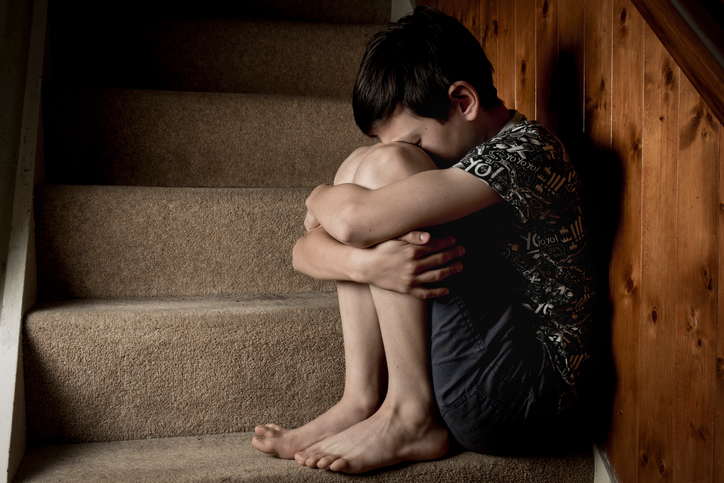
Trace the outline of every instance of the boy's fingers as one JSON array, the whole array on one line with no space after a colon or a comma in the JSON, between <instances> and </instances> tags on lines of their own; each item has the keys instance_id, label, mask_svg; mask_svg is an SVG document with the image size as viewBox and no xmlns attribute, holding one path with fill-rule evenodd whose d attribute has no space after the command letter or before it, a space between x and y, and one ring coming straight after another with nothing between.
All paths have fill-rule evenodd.
<instances>
[{"instance_id":1,"label":"boy's fingers","mask_svg":"<svg viewBox=\"0 0 724 483\"><path fill-rule=\"evenodd\" d=\"M464 248L460 246L453 247L454 248L435 253L433 254L419 259L419 273L432 269L432 268L444 265L455 258L462 256L465 252Z\"/></svg>"},{"instance_id":2,"label":"boy's fingers","mask_svg":"<svg viewBox=\"0 0 724 483\"><path fill-rule=\"evenodd\" d=\"M416 230L407 233L398 238L399 240L404 241L411 244L418 245L425 245L430 241L431 237L429 233L422 231Z\"/></svg>"},{"instance_id":3,"label":"boy's fingers","mask_svg":"<svg viewBox=\"0 0 724 483\"><path fill-rule=\"evenodd\" d=\"M447 295L449 292L449 290L444 288L429 289L424 287L417 287L410 290L410 295L422 299L427 299L439 297Z\"/></svg>"},{"instance_id":4,"label":"boy's fingers","mask_svg":"<svg viewBox=\"0 0 724 483\"><path fill-rule=\"evenodd\" d=\"M458 273L463 269L463 263L457 262L455 263L438 269L425 271L419 274L417 278L418 283L423 284L438 282Z\"/></svg>"}]
</instances>

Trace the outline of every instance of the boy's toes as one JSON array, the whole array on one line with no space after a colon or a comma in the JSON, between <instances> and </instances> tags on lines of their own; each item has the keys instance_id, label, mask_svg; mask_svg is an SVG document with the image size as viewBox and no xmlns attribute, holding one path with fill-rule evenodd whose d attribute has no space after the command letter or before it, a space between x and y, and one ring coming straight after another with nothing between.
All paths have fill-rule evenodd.
<instances>
[{"instance_id":1,"label":"boy's toes","mask_svg":"<svg viewBox=\"0 0 724 483\"><path fill-rule=\"evenodd\" d=\"M351 468L348 461L343 458L339 458L332 462L329 466L329 470L337 472L342 472L349 473L351 472Z\"/></svg>"},{"instance_id":2,"label":"boy's toes","mask_svg":"<svg viewBox=\"0 0 724 483\"><path fill-rule=\"evenodd\" d=\"M319 459L316 465L318 467L316 468L325 469L330 468L331 470L331 465L336 461L338 460L338 456L328 455Z\"/></svg>"},{"instance_id":3,"label":"boy's toes","mask_svg":"<svg viewBox=\"0 0 724 483\"><path fill-rule=\"evenodd\" d=\"M254 431L257 436L262 437L271 437L279 434L285 431L285 429L275 424L267 424L269 425L256 426Z\"/></svg>"}]
</instances>

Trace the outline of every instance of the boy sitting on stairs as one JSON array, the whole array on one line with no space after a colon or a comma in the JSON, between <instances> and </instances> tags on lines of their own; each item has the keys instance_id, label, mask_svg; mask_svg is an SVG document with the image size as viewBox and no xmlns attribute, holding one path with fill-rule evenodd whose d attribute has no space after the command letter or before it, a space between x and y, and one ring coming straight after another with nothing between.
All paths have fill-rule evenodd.
<instances>
[{"instance_id":1,"label":"boy sitting on stairs","mask_svg":"<svg viewBox=\"0 0 724 483\"><path fill-rule=\"evenodd\" d=\"M307 200L306 234L294 248L294 268L319 279L337 280L345 350L345 392L337 405L307 425L290 431L272 423L256 428L252 444L260 451L296 460L300 465L356 474L410 460L433 460L447 455L451 442L471 451L500 453L535 448L550 441L578 398L578 386L590 367L593 284L575 173L559 141L540 125L503 106L492 83L492 67L476 39L457 21L433 9L419 6L414 13L378 33L369 43L354 90L354 115L360 129L381 142L355 151L339 168L334 186L318 186Z\"/></svg>"}]
</instances>

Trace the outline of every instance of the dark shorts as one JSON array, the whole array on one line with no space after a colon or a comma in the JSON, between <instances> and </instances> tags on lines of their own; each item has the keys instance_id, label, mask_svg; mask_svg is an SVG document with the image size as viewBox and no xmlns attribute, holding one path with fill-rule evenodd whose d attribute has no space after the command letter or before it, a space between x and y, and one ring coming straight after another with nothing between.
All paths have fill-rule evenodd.
<instances>
[{"instance_id":1,"label":"dark shorts","mask_svg":"<svg viewBox=\"0 0 724 483\"><path fill-rule=\"evenodd\" d=\"M465 449L478 452L500 454L533 449L544 436L546 426L554 426L558 410L560 378L548 362L543 344L535 335L536 315L523 307L490 292L481 293L470 287L453 289L450 295L432 301L430 315L432 379L437 403L443 419L455 441Z\"/></svg>"}]
</instances>

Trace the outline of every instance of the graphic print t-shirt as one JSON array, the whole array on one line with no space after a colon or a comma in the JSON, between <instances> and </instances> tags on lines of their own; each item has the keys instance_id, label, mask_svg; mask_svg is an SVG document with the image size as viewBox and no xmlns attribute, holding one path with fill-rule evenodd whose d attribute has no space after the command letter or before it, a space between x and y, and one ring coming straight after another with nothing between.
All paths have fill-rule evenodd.
<instances>
[{"instance_id":1,"label":"graphic print t-shirt","mask_svg":"<svg viewBox=\"0 0 724 483\"><path fill-rule=\"evenodd\" d=\"M578 189L578 178L560 142L539 123L527 120L519 113L511 111L512 119L498 135L473 149L454 167L473 174L494 189L513 208L514 218L501 247L504 258L520 276L520 296L517 302L539 316L540 324L536 332L539 339L543 341L551 361L566 383L573 387L585 372L586 363L590 358L590 343L588 335L591 323L594 289Z\"/></svg>"}]
</instances>

